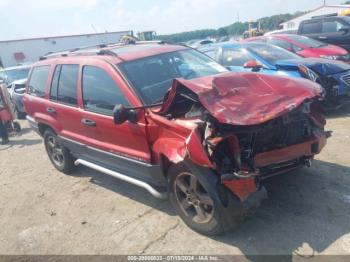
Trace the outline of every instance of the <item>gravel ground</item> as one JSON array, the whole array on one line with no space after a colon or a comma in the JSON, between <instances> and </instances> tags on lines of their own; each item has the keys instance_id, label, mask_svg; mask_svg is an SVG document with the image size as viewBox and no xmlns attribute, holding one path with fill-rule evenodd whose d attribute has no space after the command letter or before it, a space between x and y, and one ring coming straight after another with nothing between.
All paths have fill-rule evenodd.
<instances>
[{"instance_id":1,"label":"gravel ground","mask_svg":"<svg viewBox=\"0 0 350 262\"><path fill-rule=\"evenodd\" d=\"M190 230L174 213L168 201L157 200L143 190L115 179L85 168L79 168L73 175L68 176L56 171L49 161L40 137L30 130L26 122L21 120L23 130L20 136L12 137L9 145L0 146L0 254L171 254L243 254L248 257L255 254L297 254L303 256L319 254L350 254L350 107L328 116L327 129L335 131L323 151L316 159L312 167L270 179L266 185L269 195L255 215L230 234L213 238L204 237Z\"/></svg>"}]
</instances>

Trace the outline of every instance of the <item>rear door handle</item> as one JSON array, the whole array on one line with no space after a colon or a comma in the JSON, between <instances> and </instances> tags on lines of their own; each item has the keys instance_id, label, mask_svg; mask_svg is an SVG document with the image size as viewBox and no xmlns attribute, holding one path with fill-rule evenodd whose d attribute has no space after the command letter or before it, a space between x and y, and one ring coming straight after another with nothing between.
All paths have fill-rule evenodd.
<instances>
[{"instance_id":1,"label":"rear door handle","mask_svg":"<svg viewBox=\"0 0 350 262\"><path fill-rule=\"evenodd\" d=\"M96 126L96 122L92 121L93 120L83 118L81 121L82 124L89 126L94 126L92 127Z\"/></svg>"},{"instance_id":2,"label":"rear door handle","mask_svg":"<svg viewBox=\"0 0 350 262\"><path fill-rule=\"evenodd\" d=\"M320 36L317 38L322 39L327 39L327 37L325 36Z\"/></svg>"},{"instance_id":3,"label":"rear door handle","mask_svg":"<svg viewBox=\"0 0 350 262\"><path fill-rule=\"evenodd\" d=\"M51 114L56 113L56 110L52 108L48 107L47 109L46 107L46 111Z\"/></svg>"}]
</instances>

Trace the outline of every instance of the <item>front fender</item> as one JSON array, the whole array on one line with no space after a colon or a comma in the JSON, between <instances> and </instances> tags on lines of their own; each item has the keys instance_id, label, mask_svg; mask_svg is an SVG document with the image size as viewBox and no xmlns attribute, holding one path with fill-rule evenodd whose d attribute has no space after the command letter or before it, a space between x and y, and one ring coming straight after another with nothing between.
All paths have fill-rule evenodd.
<instances>
[{"instance_id":1,"label":"front fender","mask_svg":"<svg viewBox=\"0 0 350 262\"><path fill-rule=\"evenodd\" d=\"M160 160L160 156L163 155L167 157L171 162L176 163L182 162L186 159L190 160L194 163L201 166L208 167L212 167L212 164L208 157L208 156L202 145L200 137L197 131L193 130L186 140L179 138L161 138L156 141L153 145L153 150Z\"/></svg>"}]
</instances>

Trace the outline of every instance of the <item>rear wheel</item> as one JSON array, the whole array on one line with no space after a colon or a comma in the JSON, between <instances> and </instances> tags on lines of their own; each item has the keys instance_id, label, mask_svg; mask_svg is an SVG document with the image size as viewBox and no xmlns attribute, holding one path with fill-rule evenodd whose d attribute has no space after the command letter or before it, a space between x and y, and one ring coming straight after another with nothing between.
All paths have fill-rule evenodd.
<instances>
[{"instance_id":1,"label":"rear wheel","mask_svg":"<svg viewBox=\"0 0 350 262\"><path fill-rule=\"evenodd\" d=\"M218 183L217 176L208 171L203 173L201 172L195 173L191 171L184 165L174 165L169 168L168 175L168 186L169 198L177 213L190 228L202 234L209 235L217 235L230 230L242 221L243 215L243 210L239 201L232 197L222 185Z\"/></svg>"},{"instance_id":2,"label":"rear wheel","mask_svg":"<svg viewBox=\"0 0 350 262\"><path fill-rule=\"evenodd\" d=\"M68 149L63 146L59 140L57 136L51 129L47 129L44 133L44 141L46 150L49 157L52 163L55 167L55 168L64 173L68 173L72 171L74 168L74 159L73 157L68 150Z\"/></svg>"}]
</instances>

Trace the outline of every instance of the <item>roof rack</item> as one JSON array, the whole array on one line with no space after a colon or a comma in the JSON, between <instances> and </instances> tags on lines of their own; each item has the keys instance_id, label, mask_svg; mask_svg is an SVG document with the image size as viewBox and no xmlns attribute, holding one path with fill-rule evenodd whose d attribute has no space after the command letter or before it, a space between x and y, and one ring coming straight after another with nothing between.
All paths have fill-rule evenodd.
<instances>
[{"instance_id":1,"label":"roof rack","mask_svg":"<svg viewBox=\"0 0 350 262\"><path fill-rule=\"evenodd\" d=\"M81 47L71 49L63 50L62 50L55 52L49 52L40 57L39 60L44 60L49 58L58 57L64 57L72 55L107 55L118 56L116 53L104 48L114 47L131 46L135 45L152 44L175 44L173 43L160 40L155 40L153 41L137 41L133 43L117 42L109 44L103 44Z\"/></svg>"},{"instance_id":2,"label":"roof rack","mask_svg":"<svg viewBox=\"0 0 350 262\"><path fill-rule=\"evenodd\" d=\"M316 16L311 17L311 19L319 18L330 17L338 16L338 13L330 13L332 14L328 14Z\"/></svg>"}]
</instances>

